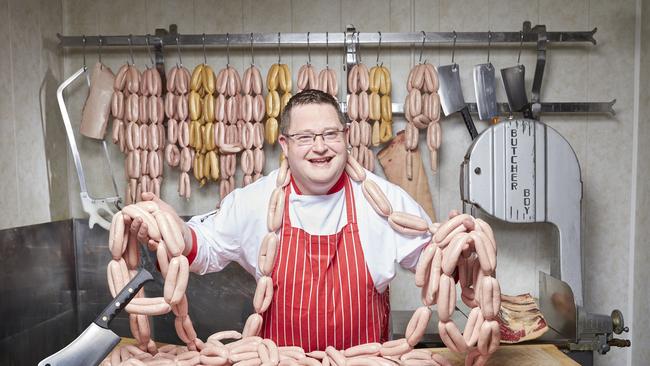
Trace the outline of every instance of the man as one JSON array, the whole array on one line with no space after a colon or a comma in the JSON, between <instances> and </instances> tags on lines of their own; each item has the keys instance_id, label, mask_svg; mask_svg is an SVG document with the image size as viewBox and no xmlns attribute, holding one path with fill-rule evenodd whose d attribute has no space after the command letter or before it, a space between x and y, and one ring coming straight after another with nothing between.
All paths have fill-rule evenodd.
<instances>
[{"instance_id":1,"label":"man","mask_svg":"<svg viewBox=\"0 0 650 366\"><path fill-rule=\"evenodd\" d=\"M360 343L387 341L389 310L388 284L395 275L395 262L413 271L422 248L431 239L429 234L416 237L405 236L393 230L385 218L376 213L363 195L360 184L351 180L344 171L348 157L346 120L334 98L318 90L306 90L292 97L282 114L279 142L289 165L292 179L285 189L284 218L279 234L280 242L272 275L274 291L272 304L263 315L262 337L273 339L279 345L298 345L307 350L323 350L329 345L341 350ZM267 230L267 210L271 193L276 186L277 169L252 184L234 191L224 198L218 211L194 217L183 227L186 246L184 253L190 261L192 271L201 274L218 271L234 260L258 279L262 276L257 264L260 245ZM411 213L430 220L423 209L402 189L367 171L367 178L376 182L386 195L394 210ZM138 238L146 243L146 229L136 221L131 230L139 230ZM148 193L144 198L157 200L167 210L174 210Z\"/></svg>"}]
</instances>

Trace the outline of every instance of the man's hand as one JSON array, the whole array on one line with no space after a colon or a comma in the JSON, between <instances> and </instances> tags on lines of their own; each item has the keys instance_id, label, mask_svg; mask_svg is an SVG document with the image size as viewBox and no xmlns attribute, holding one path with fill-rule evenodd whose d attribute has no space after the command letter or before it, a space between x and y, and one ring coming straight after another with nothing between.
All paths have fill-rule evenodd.
<instances>
[{"instance_id":1,"label":"man's hand","mask_svg":"<svg viewBox=\"0 0 650 366\"><path fill-rule=\"evenodd\" d=\"M192 243L191 234L188 226L178 215L172 206L162 200L157 196L150 192L143 192L141 196L143 201L152 201L158 205L159 209L168 213L173 217L177 226L181 229L185 245L183 252L184 256L190 252ZM131 218L125 216L125 226L129 228L131 235L135 235L139 243L147 244L147 245L150 250L156 250L157 243L149 237L147 224L140 218L136 218L131 221Z\"/></svg>"}]
</instances>

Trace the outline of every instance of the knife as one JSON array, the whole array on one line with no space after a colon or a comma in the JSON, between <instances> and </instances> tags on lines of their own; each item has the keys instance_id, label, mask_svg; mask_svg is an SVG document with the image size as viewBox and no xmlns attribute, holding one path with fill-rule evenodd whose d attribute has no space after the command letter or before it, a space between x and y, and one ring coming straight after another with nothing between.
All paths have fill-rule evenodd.
<instances>
[{"instance_id":1,"label":"knife","mask_svg":"<svg viewBox=\"0 0 650 366\"><path fill-rule=\"evenodd\" d=\"M122 309L131 301L146 282L153 280L152 276L146 269L141 269L135 276L110 303L104 309L94 321L70 344L56 353L46 358L39 363L38 366L98 366L110 352L120 341L120 337L108 328L109 324Z\"/></svg>"},{"instance_id":2,"label":"knife","mask_svg":"<svg viewBox=\"0 0 650 366\"><path fill-rule=\"evenodd\" d=\"M533 115L531 105L528 100L525 88L525 65L518 65L502 69L501 70L502 77L508 101L511 111L522 112L525 118L533 119Z\"/></svg>"},{"instance_id":3,"label":"knife","mask_svg":"<svg viewBox=\"0 0 650 366\"><path fill-rule=\"evenodd\" d=\"M453 113L460 111L464 121L473 141L478 135L475 125L469 113L469 109L465 103L461 87L459 72L459 66L456 64L451 64L438 67L438 74L440 87L439 92L442 109L446 116L448 116Z\"/></svg>"}]
</instances>

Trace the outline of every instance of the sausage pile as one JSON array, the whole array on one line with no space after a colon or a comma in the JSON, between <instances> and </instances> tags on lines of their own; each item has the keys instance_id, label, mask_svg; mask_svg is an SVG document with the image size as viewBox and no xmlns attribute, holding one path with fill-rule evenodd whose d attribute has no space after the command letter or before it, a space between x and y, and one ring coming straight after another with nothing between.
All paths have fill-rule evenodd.
<instances>
[{"instance_id":1,"label":"sausage pile","mask_svg":"<svg viewBox=\"0 0 650 366\"><path fill-rule=\"evenodd\" d=\"M138 341L138 347L124 347L116 350L105 361L104 365L235 365L239 366L280 365L331 365L337 366L372 365L449 365L441 356L413 348L422 338L431 315L430 305L436 304L439 321L438 328L442 340L449 349L456 352L467 352L466 365L484 365L488 358L498 348L500 340L499 325L495 319L500 307L500 287L495 277L496 263L496 245L491 228L483 221L464 214L452 216L446 223L429 225L420 217L403 212L394 212L390 203L377 184L366 178L365 169L351 156L346 164L346 172L354 180L361 183L364 195L378 215L386 218L393 229L403 234L418 236L428 231L433 234L432 240L421 253L416 270L415 281L417 286L422 288L422 300L424 305L416 310L407 326L404 338L383 343L373 343L356 346L342 351L329 347L324 351L306 353L299 347L277 347L271 340L259 338L263 319L261 314L268 309L273 297L271 273L279 245L278 233L283 217L284 188L290 181L290 172L287 161L283 160L269 203L267 218L268 233L263 239L258 259L258 267L263 276L258 280L253 301L255 312L247 319L242 334L230 331L216 333L204 343L197 338L189 316L185 291L187 284L189 268L186 257L182 255L184 244L179 225L170 214L159 209L157 203L145 201L127 206L113 218L109 238L109 246L113 259L108 266L108 282L113 297L134 275L139 262L137 242L128 228L133 219L140 216L148 227L148 234L154 240L149 245L151 250L155 250L165 282L163 298L146 299L140 294L125 308L130 315L132 333ZM180 339L186 343L186 347L169 347L158 351L151 339L147 316L163 314L171 310L176 314L175 326ZM472 309L463 334L450 319L455 308L456 291L454 272L458 273L462 301ZM220 341L225 338L240 339L226 345Z\"/></svg>"},{"instance_id":2,"label":"sausage pile","mask_svg":"<svg viewBox=\"0 0 650 366\"><path fill-rule=\"evenodd\" d=\"M141 74L134 64L127 63L120 68L114 80L114 91L111 102L111 113L114 119L113 124L112 139L114 143L119 144L121 152L126 153L125 168L128 181L126 192L126 204L139 201L141 192L152 192L159 196L163 170L163 145L165 138L165 130L162 124L164 115L164 104L162 98L162 82L159 72L154 68L148 68Z\"/></svg>"},{"instance_id":3,"label":"sausage pile","mask_svg":"<svg viewBox=\"0 0 650 366\"><path fill-rule=\"evenodd\" d=\"M352 147L351 156L367 169L373 172L375 159L373 152L369 148L371 141L372 128L368 122L369 114L369 99L368 90L370 86L370 77L368 68L365 64L359 63L352 67L348 74L348 90L350 94L348 95L347 112L351 122L349 129L349 142Z\"/></svg>"},{"instance_id":4,"label":"sausage pile","mask_svg":"<svg viewBox=\"0 0 650 366\"><path fill-rule=\"evenodd\" d=\"M404 105L404 115L408 122L405 131L405 136L406 148L409 152L407 155L407 178L412 179L412 151L417 149L418 141L419 129L427 128L427 145L430 151L431 168L433 173L437 172L437 151L440 145L441 139L441 130L439 122L440 118L440 99L437 92L438 88L438 81L437 72L433 66L425 62L415 65L410 71L407 81L407 87L408 93Z\"/></svg>"},{"instance_id":5,"label":"sausage pile","mask_svg":"<svg viewBox=\"0 0 650 366\"><path fill-rule=\"evenodd\" d=\"M166 93L164 107L167 118L167 137L168 143L165 149L165 159L168 165L173 168L178 167L181 172L179 176L178 192L180 196L189 199L191 195L191 187L188 173L191 167L193 151L189 149L190 141L190 131L188 119L188 99L187 95L191 76L189 72L183 65L175 66L168 72L167 77Z\"/></svg>"}]
</instances>

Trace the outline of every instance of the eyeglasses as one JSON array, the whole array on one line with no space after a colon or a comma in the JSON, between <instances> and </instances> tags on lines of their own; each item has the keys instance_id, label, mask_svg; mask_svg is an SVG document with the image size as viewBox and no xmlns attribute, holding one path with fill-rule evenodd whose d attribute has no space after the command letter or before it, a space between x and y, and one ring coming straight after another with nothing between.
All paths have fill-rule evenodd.
<instances>
[{"instance_id":1,"label":"eyeglasses","mask_svg":"<svg viewBox=\"0 0 650 366\"><path fill-rule=\"evenodd\" d=\"M313 133L303 132L292 134L286 135L293 139L300 146L310 146L314 144L317 136L321 136L326 144L329 143L337 143L343 141L343 135L348 129L344 129L342 130L326 130L321 133Z\"/></svg>"}]
</instances>

